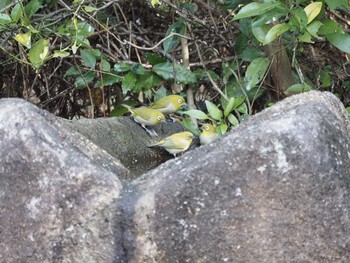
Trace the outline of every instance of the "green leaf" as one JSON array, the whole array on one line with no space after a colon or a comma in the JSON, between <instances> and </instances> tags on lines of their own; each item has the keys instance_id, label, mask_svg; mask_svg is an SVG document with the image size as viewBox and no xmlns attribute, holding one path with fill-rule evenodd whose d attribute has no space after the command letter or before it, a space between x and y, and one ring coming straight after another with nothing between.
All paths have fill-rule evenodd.
<instances>
[{"instance_id":1,"label":"green leaf","mask_svg":"<svg viewBox=\"0 0 350 263\"><path fill-rule=\"evenodd\" d=\"M308 24L314 20L318 15L320 12L322 8L322 2L312 2L304 8L305 14L306 12Z\"/></svg>"},{"instance_id":2,"label":"green leaf","mask_svg":"<svg viewBox=\"0 0 350 263\"><path fill-rule=\"evenodd\" d=\"M96 58L93 53L92 50L82 49L80 49L80 55L82 59L85 66L92 68L95 68L96 62Z\"/></svg>"},{"instance_id":3,"label":"green leaf","mask_svg":"<svg viewBox=\"0 0 350 263\"><path fill-rule=\"evenodd\" d=\"M146 72L144 68L141 64L135 63L133 65L132 63L131 69L133 72L139 75L145 74L145 72Z\"/></svg>"},{"instance_id":4,"label":"green leaf","mask_svg":"<svg viewBox=\"0 0 350 263\"><path fill-rule=\"evenodd\" d=\"M233 114L229 114L228 117L229 122L234 126L238 126L239 125L239 121L238 120Z\"/></svg>"},{"instance_id":5,"label":"green leaf","mask_svg":"<svg viewBox=\"0 0 350 263\"><path fill-rule=\"evenodd\" d=\"M14 7L11 12L11 17L14 22L17 22L23 15L23 4L21 3L17 3Z\"/></svg>"},{"instance_id":6,"label":"green leaf","mask_svg":"<svg viewBox=\"0 0 350 263\"><path fill-rule=\"evenodd\" d=\"M203 120L209 119L209 117L203 112L199 110L191 109L193 110L183 111L182 113L187 115L191 117L196 119Z\"/></svg>"},{"instance_id":7,"label":"green leaf","mask_svg":"<svg viewBox=\"0 0 350 263\"><path fill-rule=\"evenodd\" d=\"M260 3L254 2L245 6L240 10L236 16L234 16L233 20L236 20L249 17L262 15L263 14L281 5L277 2L273 3Z\"/></svg>"},{"instance_id":8,"label":"green leaf","mask_svg":"<svg viewBox=\"0 0 350 263\"><path fill-rule=\"evenodd\" d=\"M240 56L243 61L247 61L250 62L257 58L262 57L266 54L260 49L262 48L255 46L253 47L247 47L240 55Z\"/></svg>"},{"instance_id":9,"label":"green leaf","mask_svg":"<svg viewBox=\"0 0 350 263\"><path fill-rule=\"evenodd\" d=\"M151 0L151 4L154 8L154 6L160 4L160 1L158 0Z\"/></svg>"},{"instance_id":10,"label":"green leaf","mask_svg":"<svg viewBox=\"0 0 350 263\"><path fill-rule=\"evenodd\" d=\"M6 25L7 24L12 23L12 20L10 16L4 13L0 13L0 26Z\"/></svg>"},{"instance_id":11,"label":"green leaf","mask_svg":"<svg viewBox=\"0 0 350 263\"><path fill-rule=\"evenodd\" d=\"M58 50L54 50L54 53L52 57L54 58L59 57L63 58L69 56L70 54L69 52L65 51Z\"/></svg>"},{"instance_id":12,"label":"green leaf","mask_svg":"<svg viewBox=\"0 0 350 263\"><path fill-rule=\"evenodd\" d=\"M178 63L173 64L169 62L164 62L166 63L161 63L154 66L153 69L154 72L166 80L171 80L175 79L175 81L184 84L196 83L196 77L194 73L193 73L184 66L181 64L176 64Z\"/></svg>"},{"instance_id":13,"label":"green leaf","mask_svg":"<svg viewBox=\"0 0 350 263\"><path fill-rule=\"evenodd\" d=\"M0 9L2 9L9 5L10 4L12 4L10 3L14 1L12 0L1 0L0 3Z\"/></svg>"},{"instance_id":14,"label":"green leaf","mask_svg":"<svg viewBox=\"0 0 350 263\"><path fill-rule=\"evenodd\" d=\"M69 68L68 69L64 75L64 77L69 76L75 76L79 74L80 74L80 72L78 68L79 67L72 66Z\"/></svg>"},{"instance_id":15,"label":"green leaf","mask_svg":"<svg viewBox=\"0 0 350 263\"><path fill-rule=\"evenodd\" d=\"M40 2L38 1L40 0L31 0L24 8L25 13L28 19L29 18L30 18L42 7Z\"/></svg>"},{"instance_id":16,"label":"green leaf","mask_svg":"<svg viewBox=\"0 0 350 263\"><path fill-rule=\"evenodd\" d=\"M71 48L74 55L75 53L76 55L78 48L79 50L80 45L78 46L76 41L74 41L74 43Z\"/></svg>"},{"instance_id":17,"label":"green leaf","mask_svg":"<svg viewBox=\"0 0 350 263\"><path fill-rule=\"evenodd\" d=\"M148 90L154 87L160 83L161 79L159 76L152 72L150 72L144 71L146 72L142 75L138 75L137 77L137 81L135 85L138 90L137 91L137 92L143 90Z\"/></svg>"},{"instance_id":18,"label":"green leaf","mask_svg":"<svg viewBox=\"0 0 350 263\"><path fill-rule=\"evenodd\" d=\"M291 11L282 6L278 6L272 10L265 13L255 18L251 24L251 26L252 28L270 24L275 21L278 21L283 15L283 17L287 15L288 15L288 11Z\"/></svg>"},{"instance_id":19,"label":"green leaf","mask_svg":"<svg viewBox=\"0 0 350 263\"><path fill-rule=\"evenodd\" d=\"M125 72L131 70L131 65L129 63L125 62L121 62L119 63L114 65L113 69L118 73Z\"/></svg>"},{"instance_id":20,"label":"green leaf","mask_svg":"<svg viewBox=\"0 0 350 263\"><path fill-rule=\"evenodd\" d=\"M241 54L245 48L246 49L249 46L251 46L247 44L250 42L250 39L248 38L243 34L239 34L235 39L235 50L237 54Z\"/></svg>"},{"instance_id":21,"label":"green leaf","mask_svg":"<svg viewBox=\"0 0 350 263\"><path fill-rule=\"evenodd\" d=\"M88 39L84 36L77 35L72 37L72 41L76 43L75 44L79 49L79 47L90 48L90 43Z\"/></svg>"},{"instance_id":22,"label":"green leaf","mask_svg":"<svg viewBox=\"0 0 350 263\"><path fill-rule=\"evenodd\" d=\"M101 54L101 51L98 49L91 49L91 53L97 58L100 58Z\"/></svg>"},{"instance_id":23,"label":"green leaf","mask_svg":"<svg viewBox=\"0 0 350 263\"><path fill-rule=\"evenodd\" d=\"M321 26L318 32L318 33L323 35L327 35L335 33L344 33L343 29L341 27L336 21L329 19L324 19L326 20L322 20L322 22L323 26Z\"/></svg>"},{"instance_id":24,"label":"green leaf","mask_svg":"<svg viewBox=\"0 0 350 263\"><path fill-rule=\"evenodd\" d=\"M95 87L110 86L120 82L123 78L117 75L105 74L104 73L102 78L103 82L99 79L94 86Z\"/></svg>"},{"instance_id":25,"label":"green leaf","mask_svg":"<svg viewBox=\"0 0 350 263\"><path fill-rule=\"evenodd\" d=\"M156 92L156 94L154 96L154 101L159 100L161 98L165 97L167 94L167 89L162 85Z\"/></svg>"},{"instance_id":26,"label":"green leaf","mask_svg":"<svg viewBox=\"0 0 350 263\"><path fill-rule=\"evenodd\" d=\"M320 72L320 77L322 85L321 87L323 88L327 88L327 87L331 86L332 82L332 79L329 73L330 72L325 71L321 71L323 72Z\"/></svg>"},{"instance_id":27,"label":"green leaf","mask_svg":"<svg viewBox=\"0 0 350 263\"><path fill-rule=\"evenodd\" d=\"M241 97L235 97L234 102L233 109L237 109L245 100L245 98Z\"/></svg>"},{"instance_id":28,"label":"green leaf","mask_svg":"<svg viewBox=\"0 0 350 263\"><path fill-rule=\"evenodd\" d=\"M84 10L88 13L95 12L93 11L99 10L95 7L91 6L84 6Z\"/></svg>"},{"instance_id":29,"label":"green leaf","mask_svg":"<svg viewBox=\"0 0 350 263\"><path fill-rule=\"evenodd\" d=\"M165 36L166 37L172 34L173 33L177 33L183 35L185 35L186 31L186 24L184 20L182 19L178 19L175 23L171 24L168 29ZM163 44L164 52L167 53L179 43L180 39L180 37L178 36L172 36L164 41Z\"/></svg>"},{"instance_id":30,"label":"green leaf","mask_svg":"<svg viewBox=\"0 0 350 263\"><path fill-rule=\"evenodd\" d=\"M188 2L183 1L185 2L179 5L179 9L180 8L182 12L190 13L190 14L194 15L195 10L196 12L196 7L198 10L198 7L194 4L192 4Z\"/></svg>"},{"instance_id":31,"label":"green leaf","mask_svg":"<svg viewBox=\"0 0 350 263\"><path fill-rule=\"evenodd\" d=\"M274 40L279 36L291 28L290 27L288 24L284 23L280 24L277 24L270 29L266 35L263 43L265 44L265 45L270 43Z\"/></svg>"},{"instance_id":32,"label":"green leaf","mask_svg":"<svg viewBox=\"0 0 350 263\"><path fill-rule=\"evenodd\" d=\"M240 105L237 109L237 111L238 111L244 114L248 114L248 108L246 104L247 103L244 103Z\"/></svg>"},{"instance_id":33,"label":"green leaf","mask_svg":"<svg viewBox=\"0 0 350 263\"><path fill-rule=\"evenodd\" d=\"M263 78L269 67L270 61L268 58L258 58L254 60L253 60L248 67L245 74L246 88L248 91L259 83Z\"/></svg>"},{"instance_id":34,"label":"green leaf","mask_svg":"<svg viewBox=\"0 0 350 263\"><path fill-rule=\"evenodd\" d=\"M334 10L335 9L343 8L344 9L348 9L349 5L349 4L348 0L327 0L325 1L326 3L329 7L329 8Z\"/></svg>"},{"instance_id":35,"label":"green leaf","mask_svg":"<svg viewBox=\"0 0 350 263\"><path fill-rule=\"evenodd\" d=\"M221 121L223 114L223 112L213 103L207 100L205 100L205 102L208 112L212 118L218 121Z\"/></svg>"},{"instance_id":36,"label":"green leaf","mask_svg":"<svg viewBox=\"0 0 350 263\"><path fill-rule=\"evenodd\" d=\"M251 19L241 19L239 22L239 29L247 38L251 38L251 32L252 24Z\"/></svg>"},{"instance_id":37,"label":"green leaf","mask_svg":"<svg viewBox=\"0 0 350 263\"><path fill-rule=\"evenodd\" d=\"M330 34L326 35L328 41L333 45L342 51L348 53L350 53L350 35L345 33L344 34L338 33L332 33L334 34Z\"/></svg>"},{"instance_id":38,"label":"green leaf","mask_svg":"<svg viewBox=\"0 0 350 263\"><path fill-rule=\"evenodd\" d=\"M153 66L157 64L166 62L166 60L160 56L156 55L158 54L148 52L147 55L147 61Z\"/></svg>"},{"instance_id":39,"label":"green leaf","mask_svg":"<svg viewBox=\"0 0 350 263\"><path fill-rule=\"evenodd\" d=\"M174 64L175 72L174 80L179 83L184 84L192 84L196 82L197 80L195 74L185 67L184 65L180 64Z\"/></svg>"},{"instance_id":40,"label":"green leaf","mask_svg":"<svg viewBox=\"0 0 350 263\"><path fill-rule=\"evenodd\" d=\"M233 10L237 8L240 4L245 4L252 1L248 0L227 0L225 1L219 1L222 3L221 6L224 9L229 9Z\"/></svg>"},{"instance_id":41,"label":"green leaf","mask_svg":"<svg viewBox=\"0 0 350 263\"><path fill-rule=\"evenodd\" d=\"M306 31L307 32L305 32L301 35L298 36L299 41L307 43L313 43L311 34L310 33Z\"/></svg>"},{"instance_id":42,"label":"green leaf","mask_svg":"<svg viewBox=\"0 0 350 263\"><path fill-rule=\"evenodd\" d=\"M215 81L220 79L220 75L219 77L214 71L210 70L206 71L202 69L198 68L192 73L194 73L197 80L200 81L200 80L205 81L209 81L209 79L207 73L208 73L211 78Z\"/></svg>"},{"instance_id":43,"label":"green leaf","mask_svg":"<svg viewBox=\"0 0 350 263\"><path fill-rule=\"evenodd\" d=\"M76 88L80 89L85 88L90 85L93 81L95 76L95 73L93 72L88 72L82 75L83 76L78 76L75 81L74 84L76 87Z\"/></svg>"},{"instance_id":44,"label":"green leaf","mask_svg":"<svg viewBox=\"0 0 350 263\"><path fill-rule=\"evenodd\" d=\"M22 45L28 48L31 48L31 33L30 31L26 33L23 33L25 34L20 33L14 36L14 39Z\"/></svg>"},{"instance_id":45,"label":"green leaf","mask_svg":"<svg viewBox=\"0 0 350 263\"><path fill-rule=\"evenodd\" d=\"M34 67L37 69L41 67L43 65L44 61L48 55L49 49L49 44L47 40L42 38L43 39L40 39L33 45L29 51L29 60L33 66Z\"/></svg>"},{"instance_id":46,"label":"green leaf","mask_svg":"<svg viewBox=\"0 0 350 263\"><path fill-rule=\"evenodd\" d=\"M224 123L220 124L217 128L218 129L220 134L223 135L227 132L228 128L228 125Z\"/></svg>"},{"instance_id":47,"label":"green leaf","mask_svg":"<svg viewBox=\"0 0 350 263\"><path fill-rule=\"evenodd\" d=\"M128 109L120 105L116 105L113 110L109 113L109 117L118 117L122 116L128 112ZM126 104L130 106L131 106L132 106L132 105L130 105L127 102L123 101L123 105L124 103ZM137 106L135 102L135 105L134 104L133 106L135 106Z\"/></svg>"},{"instance_id":48,"label":"green leaf","mask_svg":"<svg viewBox=\"0 0 350 263\"><path fill-rule=\"evenodd\" d=\"M133 90L134 87L137 80L137 77L135 73L131 72L129 72L124 78L122 82L122 88L123 94L125 94L129 91Z\"/></svg>"},{"instance_id":49,"label":"green leaf","mask_svg":"<svg viewBox=\"0 0 350 263\"><path fill-rule=\"evenodd\" d=\"M291 86L286 90L287 97L288 96L312 90L312 87L308 86L310 85L304 84L295 84Z\"/></svg>"},{"instance_id":50,"label":"green leaf","mask_svg":"<svg viewBox=\"0 0 350 263\"><path fill-rule=\"evenodd\" d=\"M252 28L252 32L254 36L259 42L264 43L266 36L270 29L268 25L264 25L260 26L257 26Z\"/></svg>"},{"instance_id":51,"label":"green leaf","mask_svg":"<svg viewBox=\"0 0 350 263\"><path fill-rule=\"evenodd\" d=\"M226 85L228 84L230 80L233 73L234 72L238 69L238 64L236 63L230 63L224 62L226 63L222 63L222 70L221 75L223 84Z\"/></svg>"},{"instance_id":52,"label":"green leaf","mask_svg":"<svg viewBox=\"0 0 350 263\"><path fill-rule=\"evenodd\" d=\"M106 60L105 59L101 59L101 70L108 72L110 72L111 68L111 67L110 63Z\"/></svg>"},{"instance_id":53,"label":"green leaf","mask_svg":"<svg viewBox=\"0 0 350 263\"><path fill-rule=\"evenodd\" d=\"M58 27L57 32L68 37L76 37L78 36L83 37L87 37L94 33L94 28L90 24L85 21L80 21L76 19L72 20L70 19L64 24Z\"/></svg>"},{"instance_id":54,"label":"green leaf","mask_svg":"<svg viewBox=\"0 0 350 263\"><path fill-rule=\"evenodd\" d=\"M181 122L181 123L183 126L184 127L188 130L192 132L195 136L199 136L200 135L200 131L197 126L198 125L194 124L190 118L184 118Z\"/></svg>"},{"instance_id":55,"label":"green leaf","mask_svg":"<svg viewBox=\"0 0 350 263\"><path fill-rule=\"evenodd\" d=\"M308 24L306 28L309 33L314 37L316 38L320 38L317 34L319 29L323 24L319 21L313 21L315 22L311 22L309 25Z\"/></svg>"},{"instance_id":56,"label":"green leaf","mask_svg":"<svg viewBox=\"0 0 350 263\"><path fill-rule=\"evenodd\" d=\"M94 27L90 25L90 24L85 21L78 21L76 24L76 34L77 36L86 37L91 36L94 32Z\"/></svg>"},{"instance_id":57,"label":"green leaf","mask_svg":"<svg viewBox=\"0 0 350 263\"><path fill-rule=\"evenodd\" d=\"M227 117L232 111L234 109L235 99L234 97L230 97L227 103L224 108L224 116Z\"/></svg>"},{"instance_id":58,"label":"green leaf","mask_svg":"<svg viewBox=\"0 0 350 263\"><path fill-rule=\"evenodd\" d=\"M297 8L290 10L291 16L291 18L289 24L291 28L292 29L301 31L306 26L308 21L307 16L303 8L297 7Z\"/></svg>"}]
</instances>

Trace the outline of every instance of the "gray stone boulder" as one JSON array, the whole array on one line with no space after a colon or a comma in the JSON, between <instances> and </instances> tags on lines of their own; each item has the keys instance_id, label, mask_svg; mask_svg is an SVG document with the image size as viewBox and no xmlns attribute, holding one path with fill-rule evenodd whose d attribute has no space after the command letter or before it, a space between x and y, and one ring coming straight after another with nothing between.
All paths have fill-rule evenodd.
<instances>
[{"instance_id":1,"label":"gray stone boulder","mask_svg":"<svg viewBox=\"0 0 350 263\"><path fill-rule=\"evenodd\" d=\"M53 116L24 101L16 99L0 99L0 262L24 262L28 263L49 262L111 262L121 256L123 250L117 250L122 239L122 232L117 223L119 219L117 201L121 193L122 185L118 177L128 174L127 169L118 161L81 135L73 132L68 134L59 121Z\"/></svg>"},{"instance_id":2,"label":"gray stone boulder","mask_svg":"<svg viewBox=\"0 0 350 263\"><path fill-rule=\"evenodd\" d=\"M338 99L330 93L310 92L289 98L254 116L216 142L187 152L181 157L169 161L135 179L129 176L131 168L138 173L148 168L135 168L143 157L160 158L165 154L158 149L148 149L146 145L152 141L137 125L128 119L102 119L74 123L59 119L21 100L7 99L0 102L0 262L235 262L350 262L350 194L349 123L347 113ZM125 134L123 140L117 134Z\"/></svg>"},{"instance_id":3,"label":"gray stone boulder","mask_svg":"<svg viewBox=\"0 0 350 263\"><path fill-rule=\"evenodd\" d=\"M127 175L119 179L133 179L148 171L171 158L173 156L168 154L163 150L145 147L153 142L177 132L183 131L184 129L181 124L169 121L153 127L160 137L150 137L140 125L135 122L129 117L121 117L119 118L83 119L71 121L63 119L57 119L62 123L62 127L69 130L83 135L95 144L99 146L111 155L119 160L129 171Z\"/></svg>"},{"instance_id":4,"label":"gray stone boulder","mask_svg":"<svg viewBox=\"0 0 350 263\"><path fill-rule=\"evenodd\" d=\"M349 124L347 114L338 99L330 93L309 92L301 95L291 97L260 113L238 127L214 144L204 146L187 153L181 158L169 161L132 182L121 202L124 219L128 224L124 236L127 262L306 262L350 262L350 172L349 149Z\"/></svg>"}]
</instances>

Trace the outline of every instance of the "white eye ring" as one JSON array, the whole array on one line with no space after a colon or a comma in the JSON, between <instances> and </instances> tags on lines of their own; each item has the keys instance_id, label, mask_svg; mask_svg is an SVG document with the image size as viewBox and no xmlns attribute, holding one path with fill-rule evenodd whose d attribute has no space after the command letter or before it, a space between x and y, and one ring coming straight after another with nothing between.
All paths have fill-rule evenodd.
<instances>
[{"instance_id":1,"label":"white eye ring","mask_svg":"<svg viewBox=\"0 0 350 263\"><path fill-rule=\"evenodd\" d=\"M157 116L157 118L160 122L162 119L162 117L161 116Z\"/></svg>"},{"instance_id":2,"label":"white eye ring","mask_svg":"<svg viewBox=\"0 0 350 263\"><path fill-rule=\"evenodd\" d=\"M191 138L190 134L189 136L188 134L186 137L187 140L190 140Z\"/></svg>"},{"instance_id":3,"label":"white eye ring","mask_svg":"<svg viewBox=\"0 0 350 263\"><path fill-rule=\"evenodd\" d=\"M178 103L181 104L183 102L182 99L178 99Z\"/></svg>"},{"instance_id":4,"label":"white eye ring","mask_svg":"<svg viewBox=\"0 0 350 263\"><path fill-rule=\"evenodd\" d=\"M209 131L207 130L209 130L209 126L205 126L205 130Z\"/></svg>"}]
</instances>

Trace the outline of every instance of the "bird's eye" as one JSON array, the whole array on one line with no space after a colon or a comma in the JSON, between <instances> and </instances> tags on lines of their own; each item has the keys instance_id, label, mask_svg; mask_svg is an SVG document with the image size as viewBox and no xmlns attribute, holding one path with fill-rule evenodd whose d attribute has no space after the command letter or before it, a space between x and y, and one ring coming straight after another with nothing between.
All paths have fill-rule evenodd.
<instances>
[{"instance_id":1,"label":"bird's eye","mask_svg":"<svg viewBox=\"0 0 350 263\"><path fill-rule=\"evenodd\" d=\"M205 130L209 131L207 130L209 130L209 126L205 126Z\"/></svg>"},{"instance_id":2,"label":"bird's eye","mask_svg":"<svg viewBox=\"0 0 350 263\"><path fill-rule=\"evenodd\" d=\"M190 134L189 136L188 134L186 137L187 140L190 140L191 138Z\"/></svg>"},{"instance_id":3,"label":"bird's eye","mask_svg":"<svg viewBox=\"0 0 350 263\"><path fill-rule=\"evenodd\" d=\"M159 116L156 118L160 121L163 119L161 118L163 117Z\"/></svg>"},{"instance_id":4,"label":"bird's eye","mask_svg":"<svg viewBox=\"0 0 350 263\"><path fill-rule=\"evenodd\" d=\"M183 103L182 99L179 99L178 102L179 104Z\"/></svg>"}]
</instances>

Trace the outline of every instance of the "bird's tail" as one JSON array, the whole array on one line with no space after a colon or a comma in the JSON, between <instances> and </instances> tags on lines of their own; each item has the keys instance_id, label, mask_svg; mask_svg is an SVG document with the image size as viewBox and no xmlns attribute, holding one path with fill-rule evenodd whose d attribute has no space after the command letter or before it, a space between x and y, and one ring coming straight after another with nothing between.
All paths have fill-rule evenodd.
<instances>
[{"instance_id":1,"label":"bird's tail","mask_svg":"<svg viewBox=\"0 0 350 263\"><path fill-rule=\"evenodd\" d=\"M130 106L126 104L121 104L121 106L127 108L130 112L132 110L131 106Z\"/></svg>"},{"instance_id":2,"label":"bird's tail","mask_svg":"<svg viewBox=\"0 0 350 263\"><path fill-rule=\"evenodd\" d=\"M164 140L161 140L161 141L151 144L147 145L147 147L153 147L161 145L164 143Z\"/></svg>"}]
</instances>

